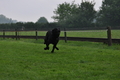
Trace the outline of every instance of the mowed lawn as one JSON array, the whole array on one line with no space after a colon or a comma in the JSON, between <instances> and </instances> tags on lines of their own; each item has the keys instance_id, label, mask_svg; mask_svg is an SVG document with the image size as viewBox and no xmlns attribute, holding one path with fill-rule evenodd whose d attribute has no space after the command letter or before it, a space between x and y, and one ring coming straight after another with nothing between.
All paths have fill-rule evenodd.
<instances>
[{"instance_id":1,"label":"mowed lawn","mask_svg":"<svg viewBox=\"0 0 120 80\"><path fill-rule=\"evenodd\" d=\"M114 46L109 47L105 44L101 43L87 42L73 41L69 41L66 43L63 41L62 40L58 43L59 51L55 50L55 53L50 53L52 48L52 45L50 45L50 50L46 51L43 48L46 46L43 44L43 40L38 40L38 41L30 39L22 39L17 41L13 39L9 39L3 40L1 38L0 43L0 80L119 80L120 78L120 45L114 44L112 45Z\"/></svg>"}]
</instances>

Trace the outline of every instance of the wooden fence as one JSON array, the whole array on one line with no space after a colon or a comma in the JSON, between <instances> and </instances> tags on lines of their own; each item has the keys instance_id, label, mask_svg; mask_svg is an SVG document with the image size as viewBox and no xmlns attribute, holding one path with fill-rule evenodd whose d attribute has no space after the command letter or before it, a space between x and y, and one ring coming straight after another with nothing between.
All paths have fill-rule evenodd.
<instances>
[{"instance_id":1,"label":"wooden fence","mask_svg":"<svg viewBox=\"0 0 120 80\"><path fill-rule=\"evenodd\" d=\"M108 38L93 38L79 37L67 37L67 33L65 28L64 31L64 37L60 37L61 40L65 40L66 43L68 41L66 40L79 41L87 41L96 42L100 42L107 43L109 47L110 45L111 47L112 43L116 43L120 44L120 39L112 39L111 36L111 27L107 27L107 33L106 31L107 37ZM35 31L35 34L33 36L25 35L19 35L19 30L16 29L14 32L14 35L6 35L6 32L7 31L3 30L3 35L0 35L0 37L4 39L7 38L16 38L14 39L18 40L21 38L36 39L36 40L40 39L44 39L46 37L44 36L38 36L38 32L37 29L33 31Z\"/></svg>"}]
</instances>

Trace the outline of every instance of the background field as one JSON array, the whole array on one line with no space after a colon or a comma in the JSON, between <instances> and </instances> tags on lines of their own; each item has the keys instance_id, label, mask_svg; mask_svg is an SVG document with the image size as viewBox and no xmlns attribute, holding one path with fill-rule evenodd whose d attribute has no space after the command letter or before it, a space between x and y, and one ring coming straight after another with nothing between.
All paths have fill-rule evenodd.
<instances>
[{"instance_id":1,"label":"background field","mask_svg":"<svg viewBox=\"0 0 120 80\"><path fill-rule=\"evenodd\" d=\"M61 49L58 51L55 50L55 53L50 53L51 47L49 51L45 51L42 49L46 46L43 44L43 40L38 40L38 41L30 39L22 39L17 41L13 39L5 39L7 40L0 39L0 80L119 80L120 78L120 66L119 68L120 60L120 45L114 44L110 47L102 43L87 42L69 41L67 43L63 43L65 42L61 40L58 45L58 47ZM52 46L51 44L50 47Z\"/></svg>"},{"instance_id":2,"label":"background field","mask_svg":"<svg viewBox=\"0 0 120 80\"><path fill-rule=\"evenodd\" d=\"M77 31L67 31L67 37L84 37L97 38L107 38L107 30L77 30L79 31L75 30ZM120 33L119 35L120 31L120 30L112 30L112 38L116 39L120 39ZM20 30L19 35L27 35L31 36L35 35L35 31L21 31ZM38 31L38 36L45 36L45 35L47 31ZM15 35L15 32L11 31L12 32L7 32L4 34L9 35ZM59 36L64 36L64 31L61 31L61 35ZM0 32L0 35L3 35L3 32Z\"/></svg>"}]
</instances>

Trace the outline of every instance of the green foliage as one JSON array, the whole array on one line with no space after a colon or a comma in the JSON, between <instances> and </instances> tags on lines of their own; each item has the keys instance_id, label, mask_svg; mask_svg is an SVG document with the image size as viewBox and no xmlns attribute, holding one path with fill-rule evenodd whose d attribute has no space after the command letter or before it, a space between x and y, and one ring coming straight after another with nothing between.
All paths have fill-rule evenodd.
<instances>
[{"instance_id":1,"label":"green foliage","mask_svg":"<svg viewBox=\"0 0 120 80\"><path fill-rule=\"evenodd\" d=\"M54 52L56 53L51 54L50 51L45 51L42 49L46 46L43 44L43 40L36 41L34 40L28 40L26 39L18 41L7 39L9 40L1 40L0 43L1 47L0 45L0 79L3 80L119 80L120 78L119 73L120 71L118 63L119 65L120 63L120 53L119 55L120 46L118 45L114 45L110 47L101 43L82 42L68 41L68 43L64 43L64 41L60 41L58 45L58 46L60 49L61 50Z\"/></svg>"},{"instance_id":2,"label":"green foliage","mask_svg":"<svg viewBox=\"0 0 120 80\"><path fill-rule=\"evenodd\" d=\"M103 25L107 25L108 27L108 25L113 26L120 26L120 21L119 23L120 19L120 7L119 3L120 5L120 0L103 0L102 6L100 10L99 16L98 20L99 18L99 23L100 21Z\"/></svg>"},{"instance_id":3,"label":"green foliage","mask_svg":"<svg viewBox=\"0 0 120 80\"><path fill-rule=\"evenodd\" d=\"M84 1L86 2L82 2L81 5L74 4L74 2L71 3L73 4L68 3L64 2L66 3L59 4L59 5L55 11L53 12L57 15L53 16L53 19L57 20L59 23L60 24L64 25L62 26L73 27L85 27L92 26L93 20L94 20L96 11L95 12L94 7L95 3L94 2Z\"/></svg>"},{"instance_id":4,"label":"green foliage","mask_svg":"<svg viewBox=\"0 0 120 80\"><path fill-rule=\"evenodd\" d=\"M92 25L90 24L92 24L94 19L95 19L95 16L96 12L94 8L95 3L93 2L86 2L88 1L81 3L80 8L79 6L80 10L80 15L79 13L80 19L79 20L83 27L87 27ZM80 25L80 24L79 23L79 25Z\"/></svg>"},{"instance_id":5,"label":"green foliage","mask_svg":"<svg viewBox=\"0 0 120 80\"><path fill-rule=\"evenodd\" d=\"M75 2L72 2L72 4L65 2L66 3L59 4L57 8L57 10L56 8L54 12L55 16L52 17L53 19L59 22L63 22L67 20L68 20L68 18L74 14L77 10L77 5L73 3Z\"/></svg>"},{"instance_id":6,"label":"green foliage","mask_svg":"<svg viewBox=\"0 0 120 80\"><path fill-rule=\"evenodd\" d=\"M4 30L2 29L7 30L16 30L14 29L21 30L35 30L36 29L41 30L45 30L46 28L46 30L58 27L58 24L56 23L37 23L29 22L25 23L21 22L16 22L18 23L4 24L0 24L0 30Z\"/></svg>"}]
</instances>

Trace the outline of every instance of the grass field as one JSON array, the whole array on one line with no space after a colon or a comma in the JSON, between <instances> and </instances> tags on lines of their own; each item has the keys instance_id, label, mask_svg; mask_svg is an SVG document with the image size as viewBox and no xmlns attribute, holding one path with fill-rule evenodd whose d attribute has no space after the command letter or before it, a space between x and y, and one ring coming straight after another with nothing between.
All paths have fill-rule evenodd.
<instances>
[{"instance_id":1,"label":"grass field","mask_svg":"<svg viewBox=\"0 0 120 80\"><path fill-rule=\"evenodd\" d=\"M58 46L60 50L58 51L55 50L55 53L50 53L50 49L49 51L45 51L42 49L46 46L43 44L43 40L38 40L38 41L30 39L22 39L17 41L13 39L8 39L4 40L0 39L0 80L119 80L120 78L120 65L119 67L120 61L120 45L114 44L110 47L102 43L87 42L69 41L67 43L63 43L65 42L61 40L58 45ZM52 45L49 46L52 47Z\"/></svg>"},{"instance_id":2,"label":"grass field","mask_svg":"<svg viewBox=\"0 0 120 80\"><path fill-rule=\"evenodd\" d=\"M107 30L80 30L76 31L67 31L67 36L70 37L86 37L99 38L107 38ZM120 33L119 35L120 31L120 30L112 30L112 38L120 39ZM30 36L33 35L31 36L35 35L35 31L22 31L18 33L20 34L18 35L28 35ZM38 31L38 36L45 36L46 32L47 31ZM15 35L15 32L6 32L6 35ZM62 31L60 36L64 36L64 32ZM4 35L2 34L4 33L0 32L1 35Z\"/></svg>"}]
</instances>

